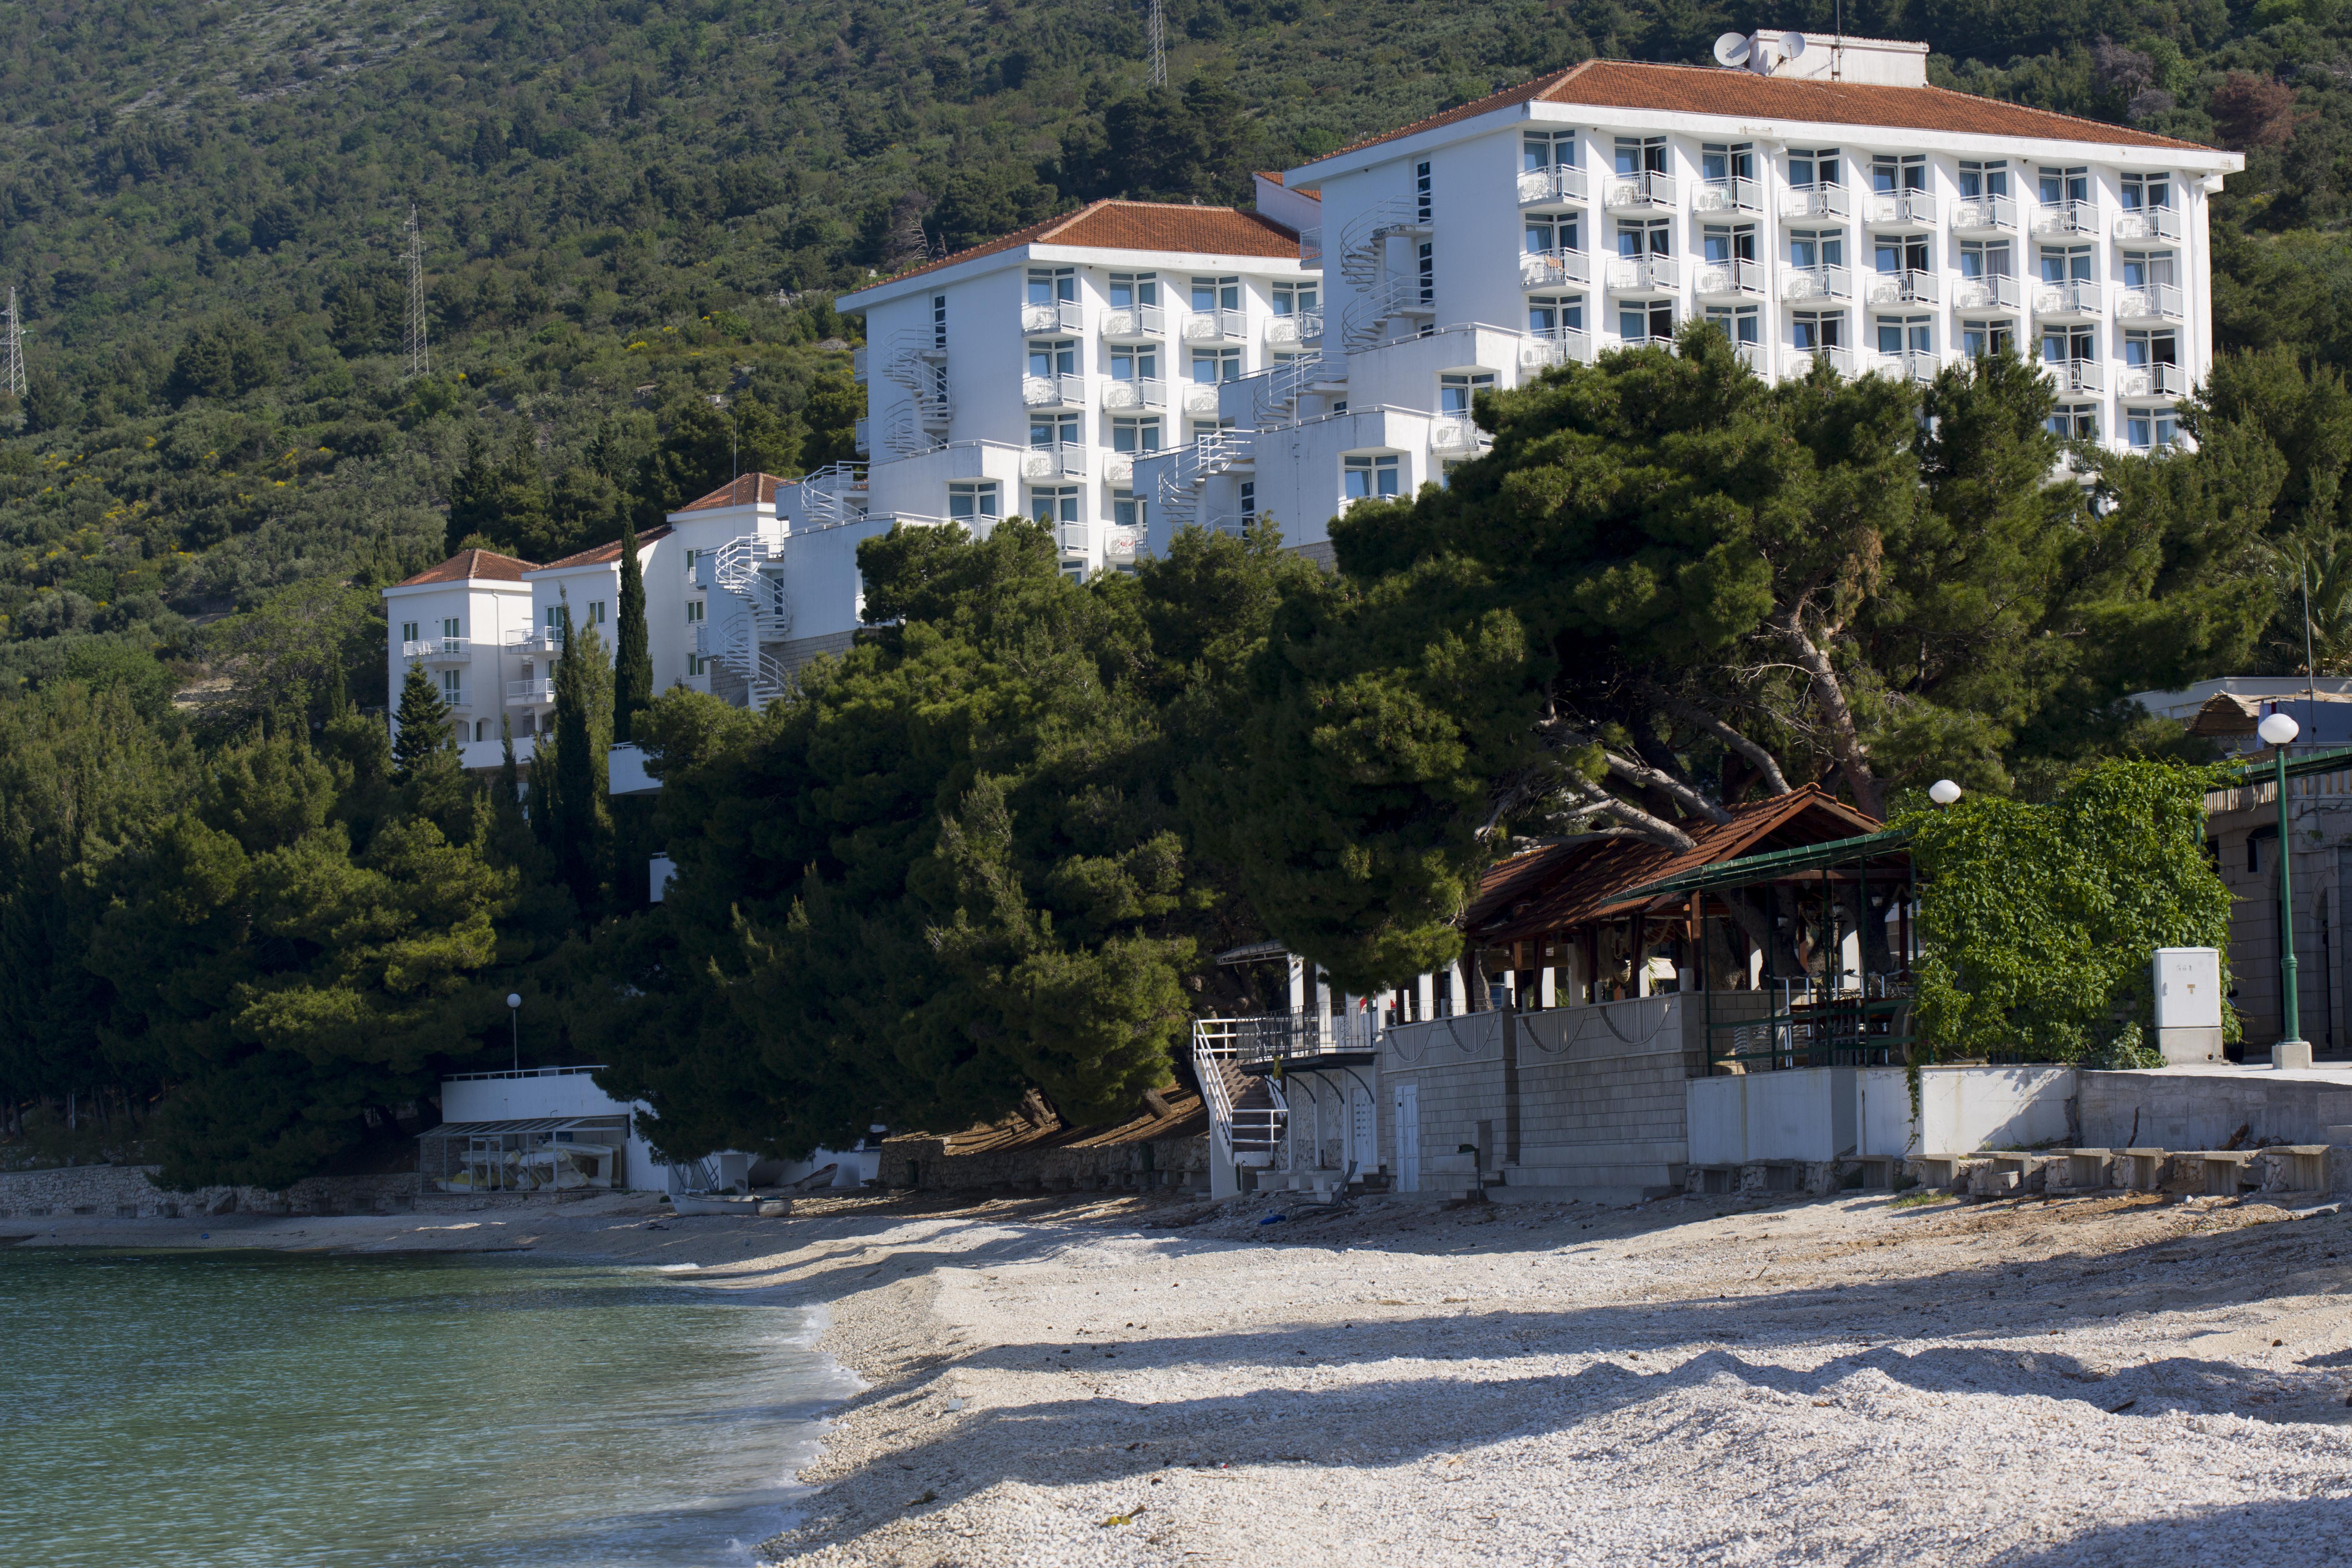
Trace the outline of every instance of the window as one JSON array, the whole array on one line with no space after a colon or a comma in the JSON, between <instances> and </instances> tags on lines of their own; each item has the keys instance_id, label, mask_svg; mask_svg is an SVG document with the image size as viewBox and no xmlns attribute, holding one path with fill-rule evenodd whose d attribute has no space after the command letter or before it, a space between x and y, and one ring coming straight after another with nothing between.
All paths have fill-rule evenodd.
<instances>
[{"instance_id":1,"label":"window","mask_svg":"<svg viewBox=\"0 0 2352 1568\"><path fill-rule=\"evenodd\" d=\"M1000 489L995 481L952 482L949 486L948 515L951 521L976 525L984 521L992 523L1001 516Z\"/></svg>"},{"instance_id":2,"label":"window","mask_svg":"<svg viewBox=\"0 0 2352 1568\"><path fill-rule=\"evenodd\" d=\"M1791 314L1792 345L1801 352L1814 353L1844 347L1843 311L1800 311Z\"/></svg>"},{"instance_id":3,"label":"window","mask_svg":"<svg viewBox=\"0 0 2352 1568\"><path fill-rule=\"evenodd\" d=\"M1433 221L1433 180L1431 163L1423 160L1415 165L1415 197L1417 220L1425 226Z\"/></svg>"},{"instance_id":4,"label":"window","mask_svg":"<svg viewBox=\"0 0 2352 1568\"><path fill-rule=\"evenodd\" d=\"M1155 273L1112 273L1108 282L1108 299L1111 309L1121 310L1157 306L1159 302L1159 285Z\"/></svg>"},{"instance_id":5,"label":"window","mask_svg":"<svg viewBox=\"0 0 2352 1568\"><path fill-rule=\"evenodd\" d=\"M1440 413L1448 416L1466 417L1471 415L1475 394L1481 390L1491 389L1496 384L1496 374L1491 372L1444 374L1440 377Z\"/></svg>"},{"instance_id":6,"label":"window","mask_svg":"<svg viewBox=\"0 0 2352 1568\"><path fill-rule=\"evenodd\" d=\"M1419 302L1425 307L1434 304L1433 247L1433 242L1423 241L1417 247L1417 269L1419 288Z\"/></svg>"},{"instance_id":7,"label":"window","mask_svg":"<svg viewBox=\"0 0 2352 1568\"><path fill-rule=\"evenodd\" d=\"M688 672L689 677L699 678L708 676L710 660L708 657L690 652L688 656Z\"/></svg>"},{"instance_id":8,"label":"window","mask_svg":"<svg viewBox=\"0 0 2352 1568\"><path fill-rule=\"evenodd\" d=\"M2063 365L2070 362L2086 362L2097 358L2095 331L2088 326L2052 326L2044 329L2042 340L2043 362L2048 364Z\"/></svg>"},{"instance_id":9,"label":"window","mask_svg":"<svg viewBox=\"0 0 2352 1568\"><path fill-rule=\"evenodd\" d=\"M1159 350L1155 347L1113 348L1110 354L1110 374L1115 381L1158 380L1160 375L1158 362Z\"/></svg>"},{"instance_id":10,"label":"window","mask_svg":"<svg viewBox=\"0 0 2352 1568\"><path fill-rule=\"evenodd\" d=\"M1537 296L1528 300L1528 331L1534 336L1554 340L1565 334L1581 333L1584 329L1584 300L1582 296Z\"/></svg>"},{"instance_id":11,"label":"window","mask_svg":"<svg viewBox=\"0 0 2352 1568\"><path fill-rule=\"evenodd\" d=\"M1122 529L1137 528L1143 524L1143 507L1131 489L1113 489L1111 496L1111 509L1114 524Z\"/></svg>"},{"instance_id":12,"label":"window","mask_svg":"<svg viewBox=\"0 0 2352 1568\"><path fill-rule=\"evenodd\" d=\"M474 726L473 739L477 742L484 741L487 737L487 720L476 720Z\"/></svg>"},{"instance_id":13,"label":"window","mask_svg":"<svg viewBox=\"0 0 2352 1568\"><path fill-rule=\"evenodd\" d=\"M947 345L947 297L944 293L932 296L931 306L933 342L935 348L945 349Z\"/></svg>"},{"instance_id":14,"label":"window","mask_svg":"<svg viewBox=\"0 0 2352 1568\"><path fill-rule=\"evenodd\" d=\"M1893 155L1880 154L1874 157L1872 164L1872 187L1874 194L1892 195L1913 191L1924 191L1927 186L1925 154Z\"/></svg>"},{"instance_id":15,"label":"window","mask_svg":"<svg viewBox=\"0 0 2352 1568\"><path fill-rule=\"evenodd\" d=\"M1157 418L1136 418L1121 417L1112 421L1112 447L1115 452L1128 454L1159 452L1161 448L1161 422Z\"/></svg>"},{"instance_id":16,"label":"window","mask_svg":"<svg viewBox=\"0 0 2352 1568\"><path fill-rule=\"evenodd\" d=\"M1523 173L1537 173L1550 167L1576 167L1578 161L1578 134L1572 131L1556 132L1528 132L1523 136Z\"/></svg>"},{"instance_id":17,"label":"window","mask_svg":"<svg viewBox=\"0 0 2352 1568\"><path fill-rule=\"evenodd\" d=\"M1527 254L1535 255L1549 251L1581 251L1580 219L1576 214L1553 216L1535 215L1524 219L1524 249Z\"/></svg>"},{"instance_id":18,"label":"window","mask_svg":"<svg viewBox=\"0 0 2352 1568\"><path fill-rule=\"evenodd\" d=\"M2127 366L2137 369L2158 366L2174 366L2178 364L2176 333L2170 331L2128 331L2125 338L2125 361Z\"/></svg>"},{"instance_id":19,"label":"window","mask_svg":"<svg viewBox=\"0 0 2352 1568\"><path fill-rule=\"evenodd\" d=\"M1839 150L1832 149L1792 150L1789 153L1790 184L1797 187L1836 186L1841 184Z\"/></svg>"},{"instance_id":20,"label":"window","mask_svg":"<svg viewBox=\"0 0 2352 1568\"><path fill-rule=\"evenodd\" d=\"M1933 353L1933 318L1922 315L1906 317L1881 316L1874 319L1877 350L1882 354L1897 355L1906 353Z\"/></svg>"},{"instance_id":21,"label":"window","mask_svg":"<svg viewBox=\"0 0 2352 1568\"><path fill-rule=\"evenodd\" d=\"M442 636L446 641L454 641L462 640L462 625L460 617L444 617L442 624Z\"/></svg>"},{"instance_id":22,"label":"window","mask_svg":"<svg viewBox=\"0 0 2352 1568\"><path fill-rule=\"evenodd\" d=\"M2177 417L2170 410L2136 410L2126 413L2126 442L2134 450L2146 453L2168 449L2177 444Z\"/></svg>"},{"instance_id":23,"label":"window","mask_svg":"<svg viewBox=\"0 0 2352 1568\"><path fill-rule=\"evenodd\" d=\"M684 552L684 563L688 574L692 575L702 552L697 549L689 548Z\"/></svg>"},{"instance_id":24,"label":"window","mask_svg":"<svg viewBox=\"0 0 2352 1568\"><path fill-rule=\"evenodd\" d=\"M1312 314L1318 310L1319 287L1313 283L1276 283L1272 289L1273 310L1277 317L1286 317L1300 313Z\"/></svg>"},{"instance_id":25,"label":"window","mask_svg":"<svg viewBox=\"0 0 2352 1568\"><path fill-rule=\"evenodd\" d=\"M1703 232L1703 260L1711 265L1722 265L1737 260L1756 260L1756 227L1752 225L1736 226L1707 226Z\"/></svg>"},{"instance_id":26,"label":"window","mask_svg":"<svg viewBox=\"0 0 2352 1568\"><path fill-rule=\"evenodd\" d=\"M1239 484L1239 515L1244 525L1256 521L1256 503L1254 479L1244 479Z\"/></svg>"},{"instance_id":27,"label":"window","mask_svg":"<svg viewBox=\"0 0 2352 1568\"><path fill-rule=\"evenodd\" d=\"M1077 297L1075 269L1070 268L1033 268L1027 270L1027 304L1040 305L1076 301Z\"/></svg>"},{"instance_id":28,"label":"window","mask_svg":"<svg viewBox=\"0 0 2352 1568\"><path fill-rule=\"evenodd\" d=\"M1792 230L1789 237L1789 258L1791 268L1809 270L1822 268L1842 268L1843 264L1844 232L1840 230Z\"/></svg>"},{"instance_id":29,"label":"window","mask_svg":"<svg viewBox=\"0 0 2352 1568\"><path fill-rule=\"evenodd\" d=\"M1032 448L1049 447L1058 445L1076 446L1079 444L1079 416L1076 414L1055 415L1033 415L1030 419L1030 445Z\"/></svg>"},{"instance_id":30,"label":"window","mask_svg":"<svg viewBox=\"0 0 2352 1568\"><path fill-rule=\"evenodd\" d=\"M1654 340L1663 344L1671 341L1674 333L1674 311L1672 302L1667 300L1628 303L1619 309L1619 335L1630 343L1638 343L1647 340Z\"/></svg>"},{"instance_id":31,"label":"window","mask_svg":"<svg viewBox=\"0 0 2352 1568\"><path fill-rule=\"evenodd\" d=\"M1031 489L1030 515L1036 521L1046 524L1070 524L1079 521L1080 489L1075 486L1036 487Z\"/></svg>"},{"instance_id":32,"label":"window","mask_svg":"<svg viewBox=\"0 0 2352 1568\"><path fill-rule=\"evenodd\" d=\"M1705 320L1719 328L1734 344L1751 347L1760 342L1759 309L1754 306L1713 306L1706 309Z\"/></svg>"},{"instance_id":33,"label":"window","mask_svg":"<svg viewBox=\"0 0 2352 1568\"><path fill-rule=\"evenodd\" d=\"M1962 279L1970 279L2011 277L2011 248L2007 241L1979 242L1961 242L1959 249L1959 263Z\"/></svg>"},{"instance_id":34,"label":"window","mask_svg":"<svg viewBox=\"0 0 2352 1568\"><path fill-rule=\"evenodd\" d=\"M1971 358L1981 358L2015 353L2017 348L2014 326L2009 321L1963 321L1961 328L1962 352Z\"/></svg>"},{"instance_id":35,"label":"window","mask_svg":"<svg viewBox=\"0 0 2352 1568\"><path fill-rule=\"evenodd\" d=\"M2090 198L2087 166L2066 168L2043 166L2038 170L2038 195L2042 205L2053 206L2068 203L2087 202Z\"/></svg>"},{"instance_id":36,"label":"window","mask_svg":"<svg viewBox=\"0 0 2352 1568\"><path fill-rule=\"evenodd\" d=\"M1631 176L1647 173L1664 173L1667 167L1666 139L1663 136L1645 138L1620 136L1614 139L1614 172L1621 176Z\"/></svg>"},{"instance_id":37,"label":"window","mask_svg":"<svg viewBox=\"0 0 2352 1568\"><path fill-rule=\"evenodd\" d=\"M2126 252L2121 257L2120 281L2126 290L2142 290L2153 286L2170 286L2174 280L2175 259L2171 252L2137 253Z\"/></svg>"},{"instance_id":38,"label":"window","mask_svg":"<svg viewBox=\"0 0 2352 1568\"><path fill-rule=\"evenodd\" d=\"M1963 161L1958 164L1958 195L1963 199L2004 198L2010 195L2010 174L2006 161Z\"/></svg>"},{"instance_id":39,"label":"window","mask_svg":"<svg viewBox=\"0 0 2352 1568\"><path fill-rule=\"evenodd\" d=\"M1343 459L1343 498L1349 501L1398 496L1400 481L1400 458L1394 455L1346 456Z\"/></svg>"},{"instance_id":40,"label":"window","mask_svg":"<svg viewBox=\"0 0 2352 1568\"><path fill-rule=\"evenodd\" d=\"M544 623L547 637L559 643L564 639L569 622L568 609L564 605L547 605L544 612ZM526 668L526 678L530 671Z\"/></svg>"},{"instance_id":41,"label":"window","mask_svg":"<svg viewBox=\"0 0 2352 1568\"><path fill-rule=\"evenodd\" d=\"M401 635L404 643L414 643L420 640L418 622L403 622Z\"/></svg>"},{"instance_id":42,"label":"window","mask_svg":"<svg viewBox=\"0 0 2352 1568\"><path fill-rule=\"evenodd\" d=\"M685 621L690 625L703 622L706 617L707 603L699 599L690 599L685 603Z\"/></svg>"},{"instance_id":43,"label":"window","mask_svg":"<svg viewBox=\"0 0 2352 1568\"><path fill-rule=\"evenodd\" d=\"M1663 256L1671 254L1671 220L1620 220L1617 226L1618 255L1622 258L1637 259L1648 255Z\"/></svg>"},{"instance_id":44,"label":"window","mask_svg":"<svg viewBox=\"0 0 2352 1568\"><path fill-rule=\"evenodd\" d=\"M1876 271L1883 275L1908 272L1924 272L1929 270L1929 240L1925 237L1881 237L1874 241L1874 258Z\"/></svg>"},{"instance_id":45,"label":"window","mask_svg":"<svg viewBox=\"0 0 2352 1568\"><path fill-rule=\"evenodd\" d=\"M1752 181L1755 174L1752 143L1706 144L1703 147L1701 161L1702 176L1706 184L1724 184L1732 180Z\"/></svg>"},{"instance_id":46,"label":"window","mask_svg":"<svg viewBox=\"0 0 2352 1568\"><path fill-rule=\"evenodd\" d=\"M1218 310L1239 310L1241 306L1240 282L1237 277L1219 279L1195 277L1191 282L1191 310L1203 313Z\"/></svg>"},{"instance_id":47,"label":"window","mask_svg":"<svg viewBox=\"0 0 2352 1568\"><path fill-rule=\"evenodd\" d=\"M1076 374L1077 350L1075 341L1070 340L1032 341L1028 345L1028 374L1031 377L1046 378Z\"/></svg>"},{"instance_id":48,"label":"window","mask_svg":"<svg viewBox=\"0 0 2352 1568\"><path fill-rule=\"evenodd\" d=\"M444 701L454 706L461 703L461 679L460 672L453 668L442 670L438 679Z\"/></svg>"},{"instance_id":49,"label":"window","mask_svg":"<svg viewBox=\"0 0 2352 1568\"><path fill-rule=\"evenodd\" d=\"M1192 381L1197 384L1209 384L1237 380L1241 377L1241 352L1235 348L1222 349L1194 349L1191 357Z\"/></svg>"},{"instance_id":50,"label":"window","mask_svg":"<svg viewBox=\"0 0 2352 1568\"><path fill-rule=\"evenodd\" d=\"M2097 439L2097 410L2095 405L2058 405L2046 422L2046 428L2062 439L2094 441Z\"/></svg>"},{"instance_id":51,"label":"window","mask_svg":"<svg viewBox=\"0 0 2352 1568\"><path fill-rule=\"evenodd\" d=\"M1191 422L1189 439L1196 443L1203 437L1216 436L1220 431L1233 427L1232 421L1197 419Z\"/></svg>"},{"instance_id":52,"label":"window","mask_svg":"<svg viewBox=\"0 0 2352 1568\"><path fill-rule=\"evenodd\" d=\"M2041 280L2045 283L2091 280L2094 276L2094 247L2089 246L2063 247L2042 246L2039 251Z\"/></svg>"},{"instance_id":53,"label":"window","mask_svg":"<svg viewBox=\"0 0 2352 1568\"><path fill-rule=\"evenodd\" d=\"M2120 198L2124 210L2168 209L2171 205L2171 187L2169 174L2126 174L2122 177Z\"/></svg>"},{"instance_id":54,"label":"window","mask_svg":"<svg viewBox=\"0 0 2352 1568\"><path fill-rule=\"evenodd\" d=\"M604 624L606 619L606 601L595 600L589 603L587 606L587 623L593 626Z\"/></svg>"}]
</instances>

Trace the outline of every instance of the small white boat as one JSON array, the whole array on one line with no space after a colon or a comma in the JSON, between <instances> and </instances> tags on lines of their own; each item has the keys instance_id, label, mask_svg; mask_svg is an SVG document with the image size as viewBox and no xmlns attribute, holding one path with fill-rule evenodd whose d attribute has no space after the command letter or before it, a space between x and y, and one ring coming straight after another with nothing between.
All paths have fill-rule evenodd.
<instances>
[{"instance_id":1,"label":"small white boat","mask_svg":"<svg viewBox=\"0 0 2352 1568\"><path fill-rule=\"evenodd\" d=\"M680 1216L728 1215L756 1215L762 1200L754 1196L709 1194L681 1194L672 1195L670 1200L674 1214Z\"/></svg>"}]
</instances>

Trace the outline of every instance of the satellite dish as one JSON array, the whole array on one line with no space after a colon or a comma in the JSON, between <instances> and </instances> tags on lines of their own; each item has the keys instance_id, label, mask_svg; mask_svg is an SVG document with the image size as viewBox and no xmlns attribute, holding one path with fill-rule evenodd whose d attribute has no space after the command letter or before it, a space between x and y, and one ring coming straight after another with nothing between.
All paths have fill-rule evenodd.
<instances>
[{"instance_id":1,"label":"satellite dish","mask_svg":"<svg viewBox=\"0 0 2352 1568\"><path fill-rule=\"evenodd\" d=\"M1808 40L1800 33L1790 32L1783 35L1780 45L1783 58L1792 60L1802 56L1808 47Z\"/></svg>"},{"instance_id":2,"label":"satellite dish","mask_svg":"<svg viewBox=\"0 0 2352 1568\"><path fill-rule=\"evenodd\" d=\"M1717 64L1729 68L1738 68L1747 64L1750 52L1750 44L1747 37L1737 33L1725 33L1715 43L1713 53Z\"/></svg>"}]
</instances>

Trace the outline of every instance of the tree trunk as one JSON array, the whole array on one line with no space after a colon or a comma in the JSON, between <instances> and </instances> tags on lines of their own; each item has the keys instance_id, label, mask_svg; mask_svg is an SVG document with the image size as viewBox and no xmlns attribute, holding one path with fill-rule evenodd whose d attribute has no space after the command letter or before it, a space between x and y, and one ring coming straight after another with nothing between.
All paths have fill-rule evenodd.
<instances>
[{"instance_id":1,"label":"tree trunk","mask_svg":"<svg viewBox=\"0 0 2352 1568\"><path fill-rule=\"evenodd\" d=\"M1802 617L1805 600L1801 599L1772 623L1809 679L1810 687L1827 722L1832 752L1859 809L1877 820L1884 821L1883 786L1874 775L1840 678L1826 652L1805 629Z\"/></svg>"}]
</instances>

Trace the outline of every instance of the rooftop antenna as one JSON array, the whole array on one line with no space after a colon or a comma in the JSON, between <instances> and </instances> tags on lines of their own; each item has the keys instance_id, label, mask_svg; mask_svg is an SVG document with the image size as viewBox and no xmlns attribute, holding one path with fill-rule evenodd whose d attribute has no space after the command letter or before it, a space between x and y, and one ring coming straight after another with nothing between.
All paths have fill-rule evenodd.
<instances>
[{"instance_id":1,"label":"rooftop antenna","mask_svg":"<svg viewBox=\"0 0 2352 1568\"><path fill-rule=\"evenodd\" d=\"M1843 26L1843 0L1836 0L1834 11L1834 32L1832 48L1832 79L1842 80L1842 63L1845 37Z\"/></svg>"},{"instance_id":2,"label":"rooftop antenna","mask_svg":"<svg viewBox=\"0 0 2352 1568\"><path fill-rule=\"evenodd\" d=\"M421 233L415 204L411 202L406 228L407 299L404 351L407 361L406 374L413 377L430 374L430 367L422 269Z\"/></svg>"},{"instance_id":3,"label":"rooftop antenna","mask_svg":"<svg viewBox=\"0 0 2352 1568\"><path fill-rule=\"evenodd\" d=\"M5 316L5 392L20 398L26 395L27 387L22 348L22 336L16 287L12 283L9 288Z\"/></svg>"},{"instance_id":4,"label":"rooftop antenna","mask_svg":"<svg viewBox=\"0 0 2352 1568\"><path fill-rule=\"evenodd\" d=\"M1150 0L1149 34L1150 84L1154 87L1166 86L1166 71L1164 40L1164 0Z\"/></svg>"}]
</instances>

